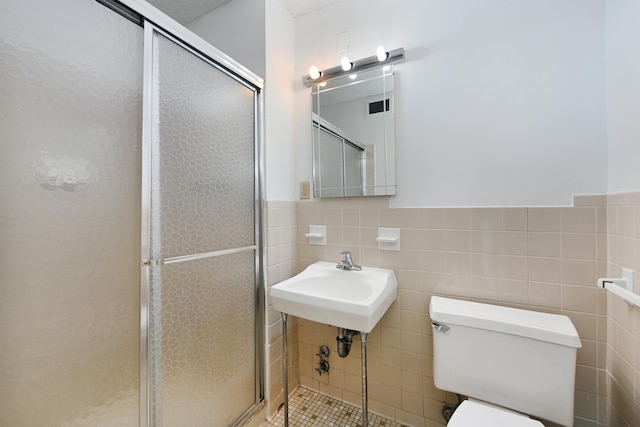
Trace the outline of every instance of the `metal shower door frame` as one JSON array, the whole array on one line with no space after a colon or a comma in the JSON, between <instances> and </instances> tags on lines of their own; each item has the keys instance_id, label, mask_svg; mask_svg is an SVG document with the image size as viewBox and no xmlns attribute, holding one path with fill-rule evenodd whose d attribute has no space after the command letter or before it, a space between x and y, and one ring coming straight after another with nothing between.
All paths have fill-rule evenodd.
<instances>
[{"instance_id":1,"label":"metal shower door frame","mask_svg":"<svg viewBox=\"0 0 640 427\"><path fill-rule=\"evenodd\" d=\"M150 384L151 376L149 358L149 344L150 274L152 266L205 258L252 250L255 251L255 373L255 403L233 425L240 425L260 410L264 405L265 383L264 328L265 311L264 280L265 257L264 242L265 219L264 210L264 128L263 117L264 111L263 80L253 74L191 33L183 30L169 18L167 24L186 34L192 43L187 42L146 19L143 11L133 8L143 16L144 36L143 128L142 137L142 177L141 234L140 321L140 427L150 427ZM151 259L151 195L153 112L153 40L155 34L159 34L181 47L213 67L231 77L254 92L254 141L255 163L254 184L255 204L254 245L246 247L164 259ZM138 1L123 1L137 6Z\"/></svg>"}]
</instances>

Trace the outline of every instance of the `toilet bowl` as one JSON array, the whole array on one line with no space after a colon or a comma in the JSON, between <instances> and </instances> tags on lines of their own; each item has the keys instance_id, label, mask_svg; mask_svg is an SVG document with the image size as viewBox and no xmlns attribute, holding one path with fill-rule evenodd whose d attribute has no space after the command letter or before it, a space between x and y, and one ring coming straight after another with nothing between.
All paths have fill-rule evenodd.
<instances>
[{"instance_id":1,"label":"toilet bowl","mask_svg":"<svg viewBox=\"0 0 640 427\"><path fill-rule=\"evenodd\" d=\"M503 408L484 402L469 399L464 401L458 407L449 421L446 427L545 427L541 422L530 418L526 415Z\"/></svg>"}]
</instances>

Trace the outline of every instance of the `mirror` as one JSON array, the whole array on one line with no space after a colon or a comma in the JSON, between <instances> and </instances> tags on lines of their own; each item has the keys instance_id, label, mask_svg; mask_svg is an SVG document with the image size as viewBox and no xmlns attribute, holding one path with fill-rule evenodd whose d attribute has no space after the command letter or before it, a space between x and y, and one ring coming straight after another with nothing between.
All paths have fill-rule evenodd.
<instances>
[{"instance_id":1,"label":"mirror","mask_svg":"<svg viewBox=\"0 0 640 427\"><path fill-rule=\"evenodd\" d=\"M393 68L391 64L363 71L312 85L313 180L313 194L315 198L330 197L396 195L395 168Z\"/></svg>"}]
</instances>

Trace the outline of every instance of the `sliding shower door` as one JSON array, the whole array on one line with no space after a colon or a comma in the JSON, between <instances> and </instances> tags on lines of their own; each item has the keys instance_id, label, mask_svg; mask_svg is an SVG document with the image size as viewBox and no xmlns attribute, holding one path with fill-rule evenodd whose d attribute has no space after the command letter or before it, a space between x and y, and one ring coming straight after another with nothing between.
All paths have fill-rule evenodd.
<instances>
[{"instance_id":1,"label":"sliding shower door","mask_svg":"<svg viewBox=\"0 0 640 427\"><path fill-rule=\"evenodd\" d=\"M137 11L110 0L1 0L0 5L0 427L167 427L230 426L252 413L262 403L262 337L263 313L259 135L261 104L261 80L165 16L154 13L145 2L126 2ZM152 13L155 23L181 34L181 43L144 21ZM207 58L218 55L223 67Z\"/></svg>"},{"instance_id":2,"label":"sliding shower door","mask_svg":"<svg viewBox=\"0 0 640 427\"><path fill-rule=\"evenodd\" d=\"M143 323L143 339L148 340L148 357L143 358L143 380L149 385L143 398L149 406L149 424L155 426L225 427L233 424L255 405L260 398L258 338L261 312L259 301L259 190L257 176L257 91L230 73L148 25L145 29L146 67L146 86L150 95L145 105L143 213L143 264L143 313L148 313L148 322Z\"/></svg>"},{"instance_id":3,"label":"sliding shower door","mask_svg":"<svg viewBox=\"0 0 640 427\"><path fill-rule=\"evenodd\" d=\"M142 28L92 0L1 0L0 5L0 425L10 427L90 427L134 427L139 425L139 285L143 35Z\"/></svg>"}]
</instances>

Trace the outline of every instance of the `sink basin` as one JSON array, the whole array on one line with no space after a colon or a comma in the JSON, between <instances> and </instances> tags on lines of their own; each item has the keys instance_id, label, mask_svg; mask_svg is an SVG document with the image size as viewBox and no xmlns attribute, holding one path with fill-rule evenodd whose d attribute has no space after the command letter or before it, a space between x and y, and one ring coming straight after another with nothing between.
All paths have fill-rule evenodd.
<instances>
[{"instance_id":1,"label":"sink basin","mask_svg":"<svg viewBox=\"0 0 640 427\"><path fill-rule=\"evenodd\" d=\"M336 263L316 262L297 275L270 287L270 296L275 310L313 321L366 333L371 331L397 297L397 280L393 270L365 267L360 271L344 271L336 268Z\"/></svg>"}]
</instances>

